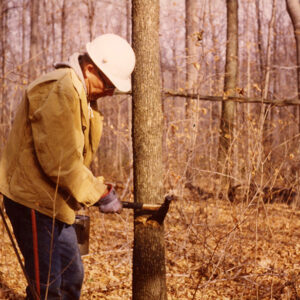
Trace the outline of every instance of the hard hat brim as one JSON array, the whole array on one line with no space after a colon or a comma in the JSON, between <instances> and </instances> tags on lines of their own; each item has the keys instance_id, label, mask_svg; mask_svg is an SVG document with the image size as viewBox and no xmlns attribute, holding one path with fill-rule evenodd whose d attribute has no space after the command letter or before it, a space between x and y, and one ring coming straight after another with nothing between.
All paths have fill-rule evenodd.
<instances>
[{"instance_id":1,"label":"hard hat brim","mask_svg":"<svg viewBox=\"0 0 300 300\"><path fill-rule=\"evenodd\" d=\"M119 91L123 92L127 92L131 90L131 78L124 79L120 79L120 78L114 76L108 72L106 72L105 67L100 65L99 67L97 64L97 66L105 75L113 84Z\"/></svg>"}]
</instances>

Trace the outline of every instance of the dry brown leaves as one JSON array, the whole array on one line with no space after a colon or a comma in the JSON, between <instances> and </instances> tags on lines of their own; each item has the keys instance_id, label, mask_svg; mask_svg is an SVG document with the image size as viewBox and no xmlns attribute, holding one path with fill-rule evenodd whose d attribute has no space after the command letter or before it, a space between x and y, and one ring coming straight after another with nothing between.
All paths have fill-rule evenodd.
<instances>
[{"instance_id":1,"label":"dry brown leaves","mask_svg":"<svg viewBox=\"0 0 300 300\"><path fill-rule=\"evenodd\" d=\"M250 205L240 204L234 206L228 202L210 199L206 201L200 200L189 201L185 199L173 203L165 221L166 260L167 274L168 299L283 299L299 299L300 295L300 211L282 204L265 205L260 203ZM131 279L133 232L133 220L132 211L126 210L120 215L102 215L93 207L89 212L91 219L90 254L83 258L85 269L85 279L81 299L102 299L121 300L131 299ZM1 222L2 238L0 246L0 299L24 299L25 281Z\"/></svg>"}]
</instances>

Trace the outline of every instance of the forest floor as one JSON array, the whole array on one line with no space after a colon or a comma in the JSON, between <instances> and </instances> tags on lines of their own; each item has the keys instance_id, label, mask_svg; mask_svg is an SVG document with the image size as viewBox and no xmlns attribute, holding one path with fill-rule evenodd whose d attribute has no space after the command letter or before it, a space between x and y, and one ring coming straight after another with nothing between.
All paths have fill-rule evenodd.
<instances>
[{"instance_id":1,"label":"forest floor","mask_svg":"<svg viewBox=\"0 0 300 300\"><path fill-rule=\"evenodd\" d=\"M283 299L300 299L300 209L284 204L265 204L259 201L235 204L226 201L209 198L205 200L198 195L190 195L172 203L165 221L166 260L168 299ZM82 300L99 299L124 300L131 299L132 256L133 234L133 211L125 210L119 215L101 215L96 208L90 208L88 212L91 218L90 243L89 255L83 257L85 272L85 277L82 295ZM24 300L25 281L1 221L2 238L0 245L0 299Z\"/></svg>"}]
</instances>

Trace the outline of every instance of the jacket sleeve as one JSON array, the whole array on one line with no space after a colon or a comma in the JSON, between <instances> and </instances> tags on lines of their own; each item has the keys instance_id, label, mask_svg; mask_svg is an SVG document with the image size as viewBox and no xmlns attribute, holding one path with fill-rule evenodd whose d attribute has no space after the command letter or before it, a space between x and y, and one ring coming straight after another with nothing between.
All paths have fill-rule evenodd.
<instances>
[{"instance_id":1,"label":"jacket sleeve","mask_svg":"<svg viewBox=\"0 0 300 300\"><path fill-rule=\"evenodd\" d=\"M31 123L35 152L42 170L52 182L67 191L80 203L87 206L95 204L106 190L106 186L103 182L103 178L97 178L92 173L84 164L83 156L84 146L84 138L81 123L81 109L79 97L67 75L65 78L53 82L47 83L28 92L29 108L29 119Z\"/></svg>"}]
</instances>

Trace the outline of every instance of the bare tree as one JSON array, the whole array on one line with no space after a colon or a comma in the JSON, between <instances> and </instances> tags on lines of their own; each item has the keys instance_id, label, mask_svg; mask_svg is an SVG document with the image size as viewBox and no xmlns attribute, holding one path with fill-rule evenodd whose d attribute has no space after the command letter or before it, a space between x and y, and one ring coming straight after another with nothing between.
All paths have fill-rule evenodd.
<instances>
[{"instance_id":1,"label":"bare tree","mask_svg":"<svg viewBox=\"0 0 300 300\"><path fill-rule=\"evenodd\" d=\"M161 96L161 80L159 52L159 0L133 0L132 5L133 30L132 39L137 61L133 79L133 147L134 169L134 196L136 202L149 203L158 203L163 197L163 173L162 150L162 126L163 122ZM134 223L133 273L133 300L159 299L163 300L167 299L166 288L164 226L155 220L150 220L148 214L135 214Z\"/></svg>"},{"instance_id":2,"label":"bare tree","mask_svg":"<svg viewBox=\"0 0 300 300\"><path fill-rule=\"evenodd\" d=\"M235 105L235 103L227 99L230 96L235 96L236 92L238 71L238 0L227 0L227 34L226 59L224 85L224 98L222 102L222 107L220 129L219 147L218 154L218 172L225 172L225 175L229 175L231 171L232 147L234 136ZM230 180L229 177L225 176L223 177L228 188L230 184Z\"/></svg>"},{"instance_id":3,"label":"bare tree","mask_svg":"<svg viewBox=\"0 0 300 300\"><path fill-rule=\"evenodd\" d=\"M25 73L27 72L27 68L25 68L26 52L26 45L25 47L26 39L26 17L27 7L28 5L27 0L23 0L22 5L22 15L21 20L22 24L21 29L22 27L22 72Z\"/></svg>"},{"instance_id":4,"label":"bare tree","mask_svg":"<svg viewBox=\"0 0 300 300\"><path fill-rule=\"evenodd\" d=\"M257 43L258 51L259 65L259 69L258 76L260 76L258 82L260 82L262 81L263 73L263 64L262 43L263 36L262 29L260 13L260 5L259 0L256 0L256 6L255 4L256 11L257 29ZM262 92L262 88L261 86L261 90Z\"/></svg>"},{"instance_id":5,"label":"bare tree","mask_svg":"<svg viewBox=\"0 0 300 300\"><path fill-rule=\"evenodd\" d=\"M65 48L66 40L65 36L66 18L66 2L67 1L63 0L62 4L61 15L61 60L63 61L65 58Z\"/></svg>"},{"instance_id":6,"label":"bare tree","mask_svg":"<svg viewBox=\"0 0 300 300\"><path fill-rule=\"evenodd\" d=\"M4 112L5 104L3 100L5 99L5 55L6 35L6 11L4 1L1 1L0 4L1 20L0 29L1 49L0 47L1 55L1 59L0 57L1 65L1 95L0 103L1 113L1 120L0 118L1 124L1 132L0 130L1 145L3 145L4 133Z\"/></svg>"},{"instance_id":7,"label":"bare tree","mask_svg":"<svg viewBox=\"0 0 300 300\"><path fill-rule=\"evenodd\" d=\"M8 32L8 14L9 8L8 4L1 0L0 5L1 18L0 27L1 25L0 31L0 35L1 47L0 45L1 56L0 63L1 61L0 90L1 88L0 95L0 117L1 115L0 122L1 125L0 130L0 147L4 146L4 141L7 135L9 128L10 123L9 114L9 103L6 102L8 91L8 81L6 77L7 67L7 60L8 36L7 38Z\"/></svg>"},{"instance_id":8,"label":"bare tree","mask_svg":"<svg viewBox=\"0 0 300 300\"><path fill-rule=\"evenodd\" d=\"M197 9L198 5L196 0L185 0L186 11L185 22L186 31L185 38L186 60L186 88L189 92L194 93L198 90L198 71L200 67L198 60L199 43L202 38L198 26ZM197 134L197 109L198 101L188 98L187 97L186 108L186 116L187 122L186 122L188 131L186 143L186 156L185 160L187 163L183 177L186 177L186 181L192 181L192 176L189 167L189 165L191 162L193 152L189 150L194 148L195 143Z\"/></svg>"},{"instance_id":9,"label":"bare tree","mask_svg":"<svg viewBox=\"0 0 300 300\"><path fill-rule=\"evenodd\" d=\"M263 168L264 166L262 162L264 161L266 155L270 152L271 136L269 136L269 125L267 121L266 121L269 116L270 105L266 105L262 104L260 115L260 132L259 130L260 138L260 148L257 163L257 169L261 169L261 175L264 171ZM267 99L269 93L271 70L271 63L273 46L272 39L273 33L276 14L276 0L272 0L272 11L271 18L269 24L267 41L266 62L264 75L263 80L262 95L262 99ZM261 177L261 186L263 183L263 177Z\"/></svg>"},{"instance_id":10,"label":"bare tree","mask_svg":"<svg viewBox=\"0 0 300 300\"><path fill-rule=\"evenodd\" d=\"M208 13L209 23L211 27L212 42L214 51L214 56L215 56L213 68L214 73L213 75L215 79L211 80L210 95L217 95L219 90L221 75L223 71L220 63L221 59L218 58L218 54L217 49L219 48L217 42L218 38L217 29L214 23L214 16L213 14L214 10L213 5L215 4L211 1L209 1L208 6ZM212 159L216 153L215 145L218 139L218 135L213 129L216 123L216 116L220 116L220 107L218 103L210 102L210 112L209 133L211 141L209 144L209 158L210 156L209 162L211 165Z\"/></svg>"},{"instance_id":11,"label":"bare tree","mask_svg":"<svg viewBox=\"0 0 300 300\"><path fill-rule=\"evenodd\" d=\"M198 61L198 40L200 40L199 34L197 12L197 0L185 0L186 10L186 15L185 19L186 33L185 39L186 49L186 87L189 92L196 92L197 87L198 67L199 66ZM188 99L187 112L187 116L189 117L191 113L191 99Z\"/></svg>"},{"instance_id":12,"label":"bare tree","mask_svg":"<svg viewBox=\"0 0 300 300\"><path fill-rule=\"evenodd\" d=\"M31 30L30 39L30 60L34 60L34 63L30 64L29 73L29 78L30 80L34 79L37 75L38 71L37 72L38 66L37 60L38 54L38 50L39 44L38 46L39 34L39 26L38 22L39 18L39 0L31 0L31 10L30 14L31 20L30 26Z\"/></svg>"},{"instance_id":13,"label":"bare tree","mask_svg":"<svg viewBox=\"0 0 300 300\"><path fill-rule=\"evenodd\" d=\"M290 15L294 30L294 34L296 42L296 46L297 66L297 84L298 100L300 97L300 47L300 4L299 0L286 0L287 10L289 14ZM298 131L300 131L300 114L299 117L299 122ZM299 107L298 109L298 113L300 113Z\"/></svg>"},{"instance_id":14,"label":"bare tree","mask_svg":"<svg viewBox=\"0 0 300 300\"><path fill-rule=\"evenodd\" d=\"M87 15L88 21L88 29L90 41L94 39L94 35L93 28L95 13L95 1L93 0L85 0L84 3L86 4L88 12L88 17Z\"/></svg>"}]
</instances>

